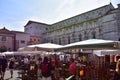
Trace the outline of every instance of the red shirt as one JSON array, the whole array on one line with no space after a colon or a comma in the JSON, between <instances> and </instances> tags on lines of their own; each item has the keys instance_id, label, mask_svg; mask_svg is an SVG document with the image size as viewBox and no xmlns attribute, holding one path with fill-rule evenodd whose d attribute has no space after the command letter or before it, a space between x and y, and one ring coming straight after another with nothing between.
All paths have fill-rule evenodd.
<instances>
[{"instance_id":1,"label":"red shirt","mask_svg":"<svg viewBox=\"0 0 120 80\"><path fill-rule=\"evenodd\" d=\"M70 64L69 69L70 74L74 74L72 75L76 74L76 63L74 62Z\"/></svg>"}]
</instances>

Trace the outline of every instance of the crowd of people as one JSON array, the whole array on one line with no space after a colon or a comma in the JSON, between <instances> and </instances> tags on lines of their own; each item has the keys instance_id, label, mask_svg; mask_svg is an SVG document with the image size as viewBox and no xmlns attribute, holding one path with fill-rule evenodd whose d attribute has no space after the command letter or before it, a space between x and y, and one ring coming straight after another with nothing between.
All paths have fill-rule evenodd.
<instances>
[{"instance_id":1,"label":"crowd of people","mask_svg":"<svg viewBox=\"0 0 120 80\"><path fill-rule=\"evenodd\" d=\"M10 58L6 58L6 56L2 55L4 56L0 56L0 80L4 80L4 76L5 74L6 68L9 68L10 74L11 76L9 77L13 78L14 74L14 69L18 69L18 70L23 72L21 77L22 79L23 80L55 80L92 80L96 78L97 77L92 75L96 75L95 70L96 70L93 65L93 64L87 62L86 58L85 57L79 58L81 57L74 58L71 56L64 56L64 59L62 56L56 55L48 56L44 56L44 57L39 55L35 56L19 56L15 57L15 56ZM113 80L120 80L120 58L116 64L116 69L114 73L114 77ZM105 80L102 78L101 78L101 79ZM100 80L99 78L98 80Z\"/></svg>"},{"instance_id":2,"label":"crowd of people","mask_svg":"<svg viewBox=\"0 0 120 80\"><path fill-rule=\"evenodd\" d=\"M33 77L31 78L36 77L40 79L41 77L41 80L65 80L65 78L64 74L66 74L64 71L64 73L60 72L63 70L64 67L64 70L67 69L66 72L68 72L67 74L69 73L68 70L69 72L68 68L69 68L70 61L74 59L70 59L70 55L69 58L67 57L60 59L61 58L57 55L53 55L55 56L45 56L43 57L39 56L38 58L38 55L36 60L35 56L31 57L29 56L25 56L21 59L19 60L22 62L18 63L23 67L21 67L24 72L29 72L28 74L29 76L29 73L35 73L31 75L38 75L36 76L31 76ZM71 71L74 71L72 68L73 68L73 66L77 66L75 65L71 66ZM31 70L32 72L29 71ZM29 78L30 80L30 75ZM72 72L74 73L76 72Z\"/></svg>"}]
</instances>

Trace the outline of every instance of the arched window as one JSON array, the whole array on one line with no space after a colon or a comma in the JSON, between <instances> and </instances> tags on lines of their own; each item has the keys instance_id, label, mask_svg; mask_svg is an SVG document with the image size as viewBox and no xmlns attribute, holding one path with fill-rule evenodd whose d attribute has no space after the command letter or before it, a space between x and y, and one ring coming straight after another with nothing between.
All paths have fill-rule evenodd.
<instances>
[{"instance_id":1,"label":"arched window","mask_svg":"<svg viewBox=\"0 0 120 80\"><path fill-rule=\"evenodd\" d=\"M79 41L83 40L82 39L82 35L80 33L79 35Z\"/></svg>"},{"instance_id":2,"label":"arched window","mask_svg":"<svg viewBox=\"0 0 120 80\"><path fill-rule=\"evenodd\" d=\"M92 38L95 39L96 37L96 32L94 30L92 33Z\"/></svg>"},{"instance_id":3,"label":"arched window","mask_svg":"<svg viewBox=\"0 0 120 80\"><path fill-rule=\"evenodd\" d=\"M68 36L68 44L70 44L70 36Z\"/></svg>"},{"instance_id":4,"label":"arched window","mask_svg":"<svg viewBox=\"0 0 120 80\"><path fill-rule=\"evenodd\" d=\"M53 40L51 38L51 43L53 43Z\"/></svg>"},{"instance_id":5,"label":"arched window","mask_svg":"<svg viewBox=\"0 0 120 80\"><path fill-rule=\"evenodd\" d=\"M120 42L120 37L119 40Z\"/></svg>"},{"instance_id":6,"label":"arched window","mask_svg":"<svg viewBox=\"0 0 120 80\"><path fill-rule=\"evenodd\" d=\"M56 38L54 38L53 41L53 43L56 43Z\"/></svg>"},{"instance_id":7,"label":"arched window","mask_svg":"<svg viewBox=\"0 0 120 80\"><path fill-rule=\"evenodd\" d=\"M65 37L63 36L62 40L62 44L65 44Z\"/></svg>"},{"instance_id":8,"label":"arched window","mask_svg":"<svg viewBox=\"0 0 120 80\"><path fill-rule=\"evenodd\" d=\"M73 32L72 37L72 42L75 42L75 34Z\"/></svg>"},{"instance_id":9,"label":"arched window","mask_svg":"<svg viewBox=\"0 0 120 80\"><path fill-rule=\"evenodd\" d=\"M59 38L59 43L61 46L61 38Z\"/></svg>"},{"instance_id":10,"label":"arched window","mask_svg":"<svg viewBox=\"0 0 120 80\"><path fill-rule=\"evenodd\" d=\"M7 51L7 47L5 46L1 46L0 48L0 52L4 52Z\"/></svg>"},{"instance_id":11,"label":"arched window","mask_svg":"<svg viewBox=\"0 0 120 80\"><path fill-rule=\"evenodd\" d=\"M6 41L6 39L7 41L6 36L2 36L1 39L1 41Z\"/></svg>"},{"instance_id":12,"label":"arched window","mask_svg":"<svg viewBox=\"0 0 120 80\"><path fill-rule=\"evenodd\" d=\"M88 35L86 31L84 31L84 39L88 39Z\"/></svg>"}]
</instances>

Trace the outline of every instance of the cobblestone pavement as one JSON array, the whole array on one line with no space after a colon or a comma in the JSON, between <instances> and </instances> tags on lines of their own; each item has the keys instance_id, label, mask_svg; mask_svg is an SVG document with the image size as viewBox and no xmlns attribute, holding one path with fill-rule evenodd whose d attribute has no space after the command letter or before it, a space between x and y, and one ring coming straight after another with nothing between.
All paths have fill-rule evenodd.
<instances>
[{"instance_id":1,"label":"cobblestone pavement","mask_svg":"<svg viewBox=\"0 0 120 80\"><path fill-rule=\"evenodd\" d=\"M11 76L10 75L10 71L8 69L5 73L5 75L4 80L23 80L19 78L18 77L18 72L17 74L18 70L14 70L13 77L14 78L10 78Z\"/></svg>"}]
</instances>

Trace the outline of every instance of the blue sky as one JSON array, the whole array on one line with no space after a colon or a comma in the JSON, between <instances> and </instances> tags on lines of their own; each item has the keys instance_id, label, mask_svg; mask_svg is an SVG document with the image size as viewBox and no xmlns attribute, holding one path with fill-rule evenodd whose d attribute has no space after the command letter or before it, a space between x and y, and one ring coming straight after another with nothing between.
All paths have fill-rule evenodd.
<instances>
[{"instance_id":1,"label":"blue sky","mask_svg":"<svg viewBox=\"0 0 120 80\"><path fill-rule=\"evenodd\" d=\"M0 29L4 27L5 27L10 30L23 31L24 31L24 25L30 20L31 20L48 24L50 24L66 19L79 14L92 10L105 5L109 4L110 2L111 1L114 7L117 7L117 3L118 5L120 2L120 0L0 0Z\"/></svg>"}]
</instances>

